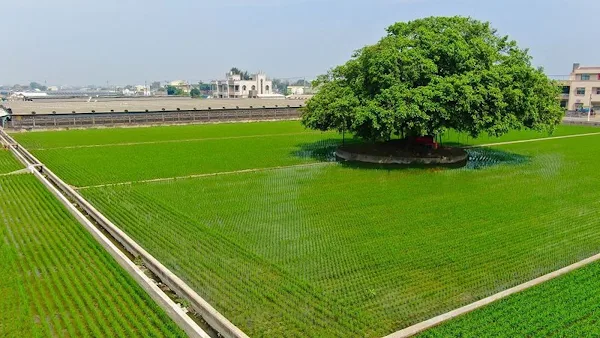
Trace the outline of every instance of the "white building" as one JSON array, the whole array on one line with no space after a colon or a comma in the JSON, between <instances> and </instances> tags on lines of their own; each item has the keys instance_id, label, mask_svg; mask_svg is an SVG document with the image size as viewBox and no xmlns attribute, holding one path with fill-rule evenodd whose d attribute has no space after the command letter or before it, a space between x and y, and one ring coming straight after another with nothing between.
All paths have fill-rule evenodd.
<instances>
[{"instance_id":1,"label":"white building","mask_svg":"<svg viewBox=\"0 0 600 338\"><path fill-rule=\"evenodd\" d=\"M150 88L146 85L136 85L135 88L136 95L140 96L150 96Z\"/></svg>"},{"instance_id":2,"label":"white building","mask_svg":"<svg viewBox=\"0 0 600 338\"><path fill-rule=\"evenodd\" d=\"M290 95L304 95L307 87L303 86L288 86L287 89L287 94Z\"/></svg>"},{"instance_id":3,"label":"white building","mask_svg":"<svg viewBox=\"0 0 600 338\"><path fill-rule=\"evenodd\" d=\"M49 95L45 92L36 91L34 92L15 92L8 98L11 100L27 100L33 98L47 97Z\"/></svg>"},{"instance_id":4,"label":"white building","mask_svg":"<svg viewBox=\"0 0 600 338\"><path fill-rule=\"evenodd\" d=\"M242 80L240 75L230 73L226 75L226 80L211 81L211 86L212 96L215 98L272 98L279 97L284 98L283 95L273 93L273 88L272 81L267 78L266 74L260 72L252 76L250 80Z\"/></svg>"},{"instance_id":5,"label":"white building","mask_svg":"<svg viewBox=\"0 0 600 338\"><path fill-rule=\"evenodd\" d=\"M561 99L561 104L569 110L586 110L591 108L596 112L600 111L600 66L590 67L582 67L577 63L573 65L573 70L568 81L564 81L563 93Z\"/></svg>"}]
</instances>

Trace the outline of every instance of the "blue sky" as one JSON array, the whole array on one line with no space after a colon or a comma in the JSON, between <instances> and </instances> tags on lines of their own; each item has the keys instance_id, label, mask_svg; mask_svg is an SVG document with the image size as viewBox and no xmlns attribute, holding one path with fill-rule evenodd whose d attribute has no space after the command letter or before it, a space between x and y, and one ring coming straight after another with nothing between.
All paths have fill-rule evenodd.
<instances>
[{"instance_id":1,"label":"blue sky","mask_svg":"<svg viewBox=\"0 0 600 338\"><path fill-rule=\"evenodd\" d=\"M528 47L536 65L543 66L550 75L569 74L572 62L600 65L600 48L594 28L600 14L600 1L594 0L303 0L182 0L160 1L106 0L98 1L76 0L0 0L0 10L2 30L0 50L0 84L27 83L35 81L51 84L137 84L145 81L182 79L192 81L220 78L232 65L252 71L262 70L272 77L291 78L311 78L348 59L353 50L375 42L384 35L384 29L395 22L435 15L464 15L491 22L503 34L509 35L523 47Z\"/></svg>"}]
</instances>

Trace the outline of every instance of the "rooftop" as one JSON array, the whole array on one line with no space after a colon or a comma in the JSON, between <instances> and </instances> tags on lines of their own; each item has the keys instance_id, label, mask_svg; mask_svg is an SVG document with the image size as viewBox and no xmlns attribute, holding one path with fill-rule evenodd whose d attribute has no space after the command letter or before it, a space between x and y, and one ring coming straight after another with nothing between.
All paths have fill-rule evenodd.
<instances>
[{"instance_id":1,"label":"rooftop","mask_svg":"<svg viewBox=\"0 0 600 338\"><path fill-rule=\"evenodd\" d=\"M245 108L252 106L256 108L266 106L266 107L285 106L297 106L305 104L305 100L293 100L271 99L267 98L261 99L194 99L183 97L150 97L146 98L129 98L125 99L107 98L100 98L87 102L87 99L53 100L48 99L44 100L1 102L7 108L11 108L14 115L29 115L33 110L38 114L52 114L53 110L57 113L70 113L73 111L80 113L90 112L93 110L97 112L109 112L113 109L115 112L132 111L145 111L146 109L150 111L173 110L182 109L180 110L206 109L210 108L215 109L240 107Z\"/></svg>"}]
</instances>

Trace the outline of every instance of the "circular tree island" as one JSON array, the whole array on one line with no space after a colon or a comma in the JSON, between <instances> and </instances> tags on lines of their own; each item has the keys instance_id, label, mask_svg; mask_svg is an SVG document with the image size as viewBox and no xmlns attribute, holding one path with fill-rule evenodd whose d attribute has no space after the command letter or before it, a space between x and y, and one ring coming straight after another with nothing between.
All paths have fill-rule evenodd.
<instances>
[{"instance_id":1,"label":"circular tree island","mask_svg":"<svg viewBox=\"0 0 600 338\"><path fill-rule=\"evenodd\" d=\"M442 165L462 163L466 163L468 155L464 149L455 147L441 147L431 139L427 137L420 137L422 138L410 139L391 140L386 142L368 143L354 143L342 145L337 148L335 152L336 157L348 161L352 161L377 164L395 164L408 165L413 164Z\"/></svg>"},{"instance_id":2,"label":"circular tree island","mask_svg":"<svg viewBox=\"0 0 600 338\"><path fill-rule=\"evenodd\" d=\"M487 23L464 17L431 17L414 21L397 23L387 28L387 34L378 43L358 50L346 64L337 67L318 77L313 84L319 91L307 103L302 115L302 123L308 128L324 131L333 130L349 133L364 143L338 147L336 154L343 159L376 163L452 163L466 159L466 153L460 148L440 147L433 141L450 129L475 138L482 134L499 136L511 130L525 129L552 132L565 115L558 102L559 86L545 75L542 69L533 67L527 51L505 36L501 36Z\"/></svg>"}]
</instances>

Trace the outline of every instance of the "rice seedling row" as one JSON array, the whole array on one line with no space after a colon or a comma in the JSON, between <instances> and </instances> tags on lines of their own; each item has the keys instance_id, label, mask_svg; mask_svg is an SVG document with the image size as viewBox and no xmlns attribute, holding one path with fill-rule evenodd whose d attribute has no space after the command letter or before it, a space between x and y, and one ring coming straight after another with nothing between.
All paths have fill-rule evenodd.
<instances>
[{"instance_id":1,"label":"rice seedling row","mask_svg":"<svg viewBox=\"0 0 600 338\"><path fill-rule=\"evenodd\" d=\"M20 169L24 167L19 163L7 149L4 149L0 147L0 175L12 172Z\"/></svg>"},{"instance_id":2,"label":"rice seedling row","mask_svg":"<svg viewBox=\"0 0 600 338\"><path fill-rule=\"evenodd\" d=\"M31 150L38 148L50 148L74 146L96 145L103 144L107 145L125 143L164 141L172 141L193 139L249 136L270 134L274 135L278 134L311 133L300 125L297 121L278 121L276 122L234 123L170 126L162 126L135 128L91 129L85 129L61 131L16 133L12 135L22 145Z\"/></svg>"},{"instance_id":3,"label":"rice seedling row","mask_svg":"<svg viewBox=\"0 0 600 338\"><path fill-rule=\"evenodd\" d=\"M566 275L505 299L425 332L419 337L511 337L544 336L585 337L598 336L600 332L600 282L597 277L600 273L600 263L593 264L570 273Z\"/></svg>"},{"instance_id":4,"label":"rice seedling row","mask_svg":"<svg viewBox=\"0 0 600 338\"><path fill-rule=\"evenodd\" d=\"M338 139L324 139L321 134L266 137L250 140L232 139L175 143L132 145L125 147L62 149L52 149L32 152L36 157L54 171L67 182L76 186L81 186L142 180L257 168L313 163L321 159L312 153L312 149L320 149L333 146L338 143Z\"/></svg>"},{"instance_id":5,"label":"rice seedling row","mask_svg":"<svg viewBox=\"0 0 600 338\"><path fill-rule=\"evenodd\" d=\"M102 248L31 174L0 177L0 200L4 201L0 209L0 270L4 276L0 282L0 291L3 295L0 301L0 336L56 336L89 337L107 336L116 337L145 337L150 336L181 337L186 336L136 283Z\"/></svg>"}]
</instances>

